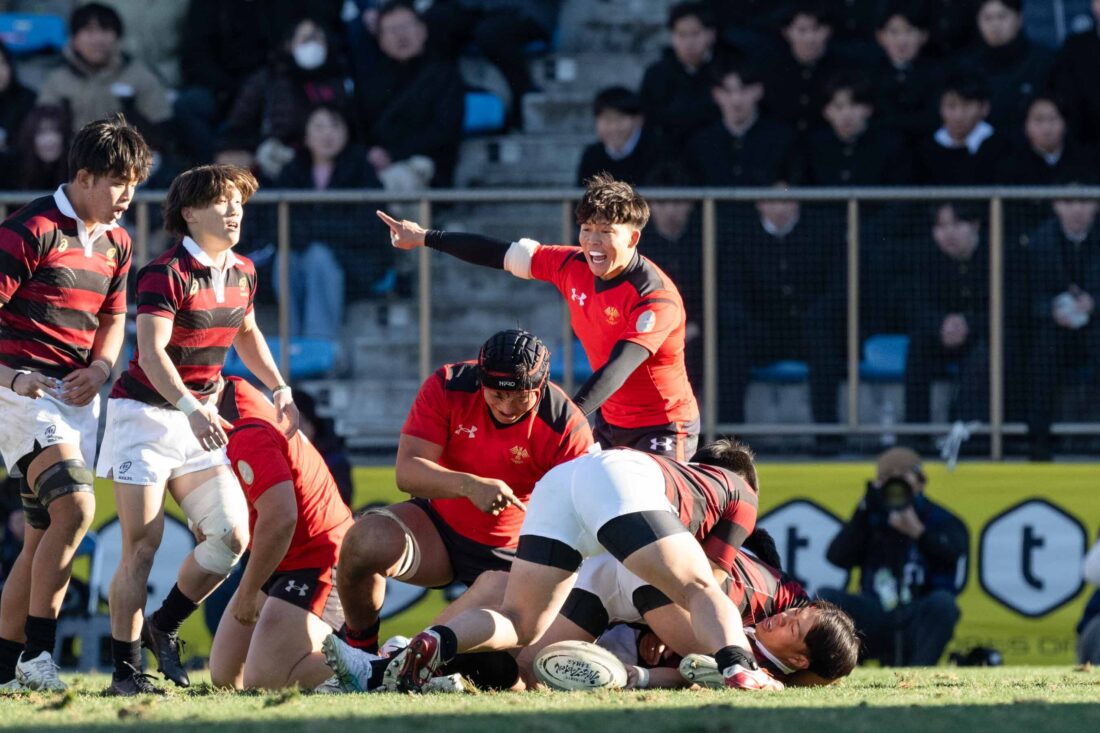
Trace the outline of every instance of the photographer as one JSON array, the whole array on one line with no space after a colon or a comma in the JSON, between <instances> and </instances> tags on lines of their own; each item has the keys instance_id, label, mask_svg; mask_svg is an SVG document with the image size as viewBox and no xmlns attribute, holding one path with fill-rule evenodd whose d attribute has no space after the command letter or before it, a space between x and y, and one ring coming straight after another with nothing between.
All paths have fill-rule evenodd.
<instances>
[{"instance_id":1,"label":"photographer","mask_svg":"<svg viewBox=\"0 0 1100 733\"><path fill-rule=\"evenodd\" d=\"M841 589L820 589L818 596L838 605L852 617L865 640L863 657L879 659L884 665L905 666L935 665L952 637L960 612L955 601L958 563L968 550L967 528L958 518L923 495L926 482L917 453L907 448L895 447L879 455L876 480L868 483L867 491L855 513L830 543L826 559L844 569L860 568L860 593L850 594Z\"/></svg>"}]
</instances>

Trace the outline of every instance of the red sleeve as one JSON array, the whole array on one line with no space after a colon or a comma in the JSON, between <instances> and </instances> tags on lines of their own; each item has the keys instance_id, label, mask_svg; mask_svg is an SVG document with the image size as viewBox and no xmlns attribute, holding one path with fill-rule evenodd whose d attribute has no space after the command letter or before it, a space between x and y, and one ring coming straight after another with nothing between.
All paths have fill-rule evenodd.
<instances>
[{"instance_id":1,"label":"red sleeve","mask_svg":"<svg viewBox=\"0 0 1100 733\"><path fill-rule=\"evenodd\" d=\"M449 407L443 387L446 375L446 366L432 374L422 385L400 433L416 437L444 447L447 443L450 431Z\"/></svg>"},{"instance_id":2,"label":"red sleeve","mask_svg":"<svg viewBox=\"0 0 1100 733\"><path fill-rule=\"evenodd\" d=\"M532 256L531 265L531 274L532 278L552 283L560 290L564 284L566 266L570 258L579 253L580 249L576 247L556 245L539 245Z\"/></svg>"},{"instance_id":3,"label":"red sleeve","mask_svg":"<svg viewBox=\"0 0 1100 733\"><path fill-rule=\"evenodd\" d=\"M116 245L116 251L117 265L115 273L111 280L106 298L99 312L113 314L125 313L127 309L126 298L128 274L131 266L132 248L130 238L126 236L120 238Z\"/></svg>"},{"instance_id":4,"label":"red sleeve","mask_svg":"<svg viewBox=\"0 0 1100 733\"><path fill-rule=\"evenodd\" d=\"M703 542L703 546L706 556L731 574L734 562L743 543L755 528L757 517L757 506L754 495L750 501L739 497L731 500L716 524L706 536Z\"/></svg>"},{"instance_id":5,"label":"red sleeve","mask_svg":"<svg viewBox=\"0 0 1100 733\"><path fill-rule=\"evenodd\" d=\"M39 248L29 236L24 237L6 225L0 228L0 303L7 303L23 282L30 279L39 263L41 256Z\"/></svg>"},{"instance_id":6,"label":"red sleeve","mask_svg":"<svg viewBox=\"0 0 1100 733\"><path fill-rule=\"evenodd\" d=\"M681 302L665 291L659 291L645 297L630 310L626 327L619 339L636 343L647 349L651 354L655 353L666 339L684 320L684 311Z\"/></svg>"},{"instance_id":7,"label":"red sleeve","mask_svg":"<svg viewBox=\"0 0 1100 733\"><path fill-rule=\"evenodd\" d=\"M147 266L140 274L137 285L137 315L148 314L173 319L176 313L182 306L186 296L185 285L180 275L169 266L164 264Z\"/></svg>"},{"instance_id":8,"label":"red sleeve","mask_svg":"<svg viewBox=\"0 0 1100 733\"><path fill-rule=\"evenodd\" d=\"M231 465L250 504L252 504L269 489L279 483L294 480L286 449L286 442L275 428L267 425L247 424L232 431L227 450Z\"/></svg>"}]
</instances>

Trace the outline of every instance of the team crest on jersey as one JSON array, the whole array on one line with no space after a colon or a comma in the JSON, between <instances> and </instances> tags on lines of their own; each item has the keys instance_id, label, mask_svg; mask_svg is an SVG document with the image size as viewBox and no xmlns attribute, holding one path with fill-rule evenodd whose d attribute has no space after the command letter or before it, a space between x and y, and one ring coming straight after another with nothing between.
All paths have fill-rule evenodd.
<instances>
[{"instance_id":1,"label":"team crest on jersey","mask_svg":"<svg viewBox=\"0 0 1100 733\"><path fill-rule=\"evenodd\" d=\"M641 333L647 333L653 330L656 325L656 316L653 311L647 310L639 315L636 322L636 330Z\"/></svg>"},{"instance_id":2,"label":"team crest on jersey","mask_svg":"<svg viewBox=\"0 0 1100 733\"><path fill-rule=\"evenodd\" d=\"M246 277L242 276L238 280L239 293L242 298L247 298L249 290L248 285L248 281Z\"/></svg>"},{"instance_id":3,"label":"team crest on jersey","mask_svg":"<svg viewBox=\"0 0 1100 733\"><path fill-rule=\"evenodd\" d=\"M199 284L198 280L193 280L190 287L189 291L189 295L193 296L197 294L199 290Z\"/></svg>"},{"instance_id":4,"label":"team crest on jersey","mask_svg":"<svg viewBox=\"0 0 1100 733\"><path fill-rule=\"evenodd\" d=\"M238 472L242 480L246 483L250 485L254 482L254 472L251 466L245 460L239 460L237 463Z\"/></svg>"},{"instance_id":5,"label":"team crest on jersey","mask_svg":"<svg viewBox=\"0 0 1100 733\"><path fill-rule=\"evenodd\" d=\"M521 464L529 458L529 452L521 446L515 446L510 449L511 458L514 464Z\"/></svg>"},{"instance_id":6,"label":"team crest on jersey","mask_svg":"<svg viewBox=\"0 0 1100 733\"><path fill-rule=\"evenodd\" d=\"M59 253L64 253L68 248L69 244L69 240L62 236L59 243L57 248Z\"/></svg>"},{"instance_id":7,"label":"team crest on jersey","mask_svg":"<svg viewBox=\"0 0 1100 733\"><path fill-rule=\"evenodd\" d=\"M115 247L109 247L105 254L107 260L112 261L116 259L117 255L117 251Z\"/></svg>"},{"instance_id":8,"label":"team crest on jersey","mask_svg":"<svg viewBox=\"0 0 1100 733\"><path fill-rule=\"evenodd\" d=\"M621 315L617 308L610 306L604 310L604 314L609 325L616 325L621 319Z\"/></svg>"}]
</instances>

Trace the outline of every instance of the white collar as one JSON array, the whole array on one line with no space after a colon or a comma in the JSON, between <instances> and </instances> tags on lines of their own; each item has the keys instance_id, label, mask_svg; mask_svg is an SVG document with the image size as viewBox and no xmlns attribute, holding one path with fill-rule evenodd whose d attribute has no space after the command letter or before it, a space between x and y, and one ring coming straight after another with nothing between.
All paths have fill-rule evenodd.
<instances>
[{"instance_id":1,"label":"white collar","mask_svg":"<svg viewBox=\"0 0 1100 733\"><path fill-rule=\"evenodd\" d=\"M616 161L623 160L632 154L636 148L642 134L642 129L640 125L625 143L621 149L615 150L605 145L604 148L609 158Z\"/></svg>"},{"instance_id":2,"label":"white collar","mask_svg":"<svg viewBox=\"0 0 1100 733\"><path fill-rule=\"evenodd\" d=\"M782 238L787 236L796 227L800 220L800 216L794 217L785 227L781 229L777 227L769 220L762 216L760 219L763 229L770 235L777 238Z\"/></svg>"},{"instance_id":3,"label":"white collar","mask_svg":"<svg viewBox=\"0 0 1100 733\"><path fill-rule=\"evenodd\" d=\"M993 135L995 129L988 123L982 120L974 128L962 144L957 143L949 134L944 126L938 129L934 135L935 142L946 148L957 148L966 147L971 155L976 154L983 142Z\"/></svg>"},{"instance_id":4,"label":"white collar","mask_svg":"<svg viewBox=\"0 0 1100 733\"><path fill-rule=\"evenodd\" d=\"M78 238L85 251L85 256L91 256L94 242L107 232L117 227L117 223L107 224L97 223L89 233L84 222L76 213L64 190L64 184L60 184L53 196L55 204L61 213L75 221Z\"/></svg>"},{"instance_id":5,"label":"white collar","mask_svg":"<svg viewBox=\"0 0 1100 733\"><path fill-rule=\"evenodd\" d=\"M1055 166L1061 159L1064 152L1064 146L1054 153L1046 153L1036 150L1035 151L1044 161L1049 166Z\"/></svg>"},{"instance_id":6,"label":"white collar","mask_svg":"<svg viewBox=\"0 0 1100 733\"><path fill-rule=\"evenodd\" d=\"M201 264L207 267L217 270L221 269L216 266L208 254L189 236L185 236L182 241L183 245L188 252L193 257ZM224 269L226 270L238 264L239 260L230 248L226 253Z\"/></svg>"},{"instance_id":7,"label":"white collar","mask_svg":"<svg viewBox=\"0 0 1100 733\"><path fill-rule=\"evenodd\" d=\"M753 643L758 650L781 672L786 675L790 675L797 671L783 662L773 654L757 639L754 628L746 627L744 631L746 635Z\"/></svg>"}]
</instances>

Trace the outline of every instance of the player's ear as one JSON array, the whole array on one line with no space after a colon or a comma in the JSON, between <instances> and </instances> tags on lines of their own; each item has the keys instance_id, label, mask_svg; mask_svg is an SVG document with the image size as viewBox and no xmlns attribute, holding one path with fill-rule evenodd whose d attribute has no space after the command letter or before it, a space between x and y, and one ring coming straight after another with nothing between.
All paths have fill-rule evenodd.
<instances>
[{"instance_id":1,"label":"player's ear","mask_svg":"<svg viewBox=\"0 0 1100 733\"><path fill-rule=\"evenodd\" d=\"M631 248L635 248L638 244L640 240L641 230L636 228L632 230L630 243L629 246Z\"/></svg>"},{"instance_id":2,"label":"player's ear","mask_svg":"<svg viewBox=\"0 0 1100 733\"><path fill-rule=\"evenodd\" d=\"M795 653L787 660L790 666L791 666L798 670L806 670L809 666L809 660L807 655L799 653Z\"/></svg>"}]
</instances>

